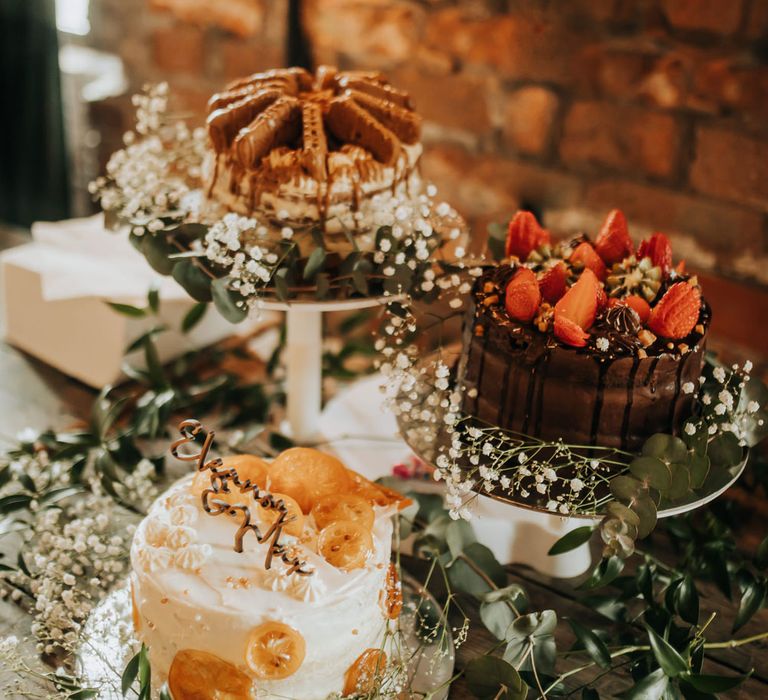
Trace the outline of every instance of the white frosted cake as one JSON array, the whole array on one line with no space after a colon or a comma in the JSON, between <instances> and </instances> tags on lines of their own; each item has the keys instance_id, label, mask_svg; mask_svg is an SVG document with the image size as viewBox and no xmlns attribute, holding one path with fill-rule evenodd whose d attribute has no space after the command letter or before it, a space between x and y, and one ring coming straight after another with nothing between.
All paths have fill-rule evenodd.
<instances>
[{"instance_id":1,"label":"white frosted cake","mask_svg":"<svg viewBox=\"0 0 768 700\"><path fill-rule=\"evenodd\" d=\"M316 450L293 447L269 464L254 456L236 456L219 461L219 473L237 473L241 484L257 486L263 507L254 503L254 494L229 483L228 491L209 471L199 471L180 480L156 501L137 531L131 550L135 633L149 648L153 674L167 682L174 700L241 699L275 697L312 700L367 691L378 668L387 665L383 646L387 621L398 616L402 601L394 568L390 565L392 518L403 498L347 470L337 459ZM249 516L259 530L242 529L245 503L250 503ZM276 521L284 523L274 538L268 533ZM240 531L242 552L235 551Z\"/></svg>"}]
</instances>

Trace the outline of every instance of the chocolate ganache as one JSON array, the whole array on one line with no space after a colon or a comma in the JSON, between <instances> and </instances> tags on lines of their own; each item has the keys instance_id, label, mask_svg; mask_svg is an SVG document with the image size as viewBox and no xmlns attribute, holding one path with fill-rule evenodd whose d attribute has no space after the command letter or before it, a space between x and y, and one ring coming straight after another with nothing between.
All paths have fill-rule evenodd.
<instances>
[{"instance_id":1,"label":"chocolate ganache","mask_svg":"<svg viewBox=\"0 0 768 700\"><path fill-rule=\"evenodd\" d=\"M502 428L548 440L563 439L567 444L596 445L635 450L655 432L677 433L685 419L691 415L695 399L691 387L698 387L710 314L709 307L702 301L694 329L683 338L672 342L649 333L644 337L639 315L627 305L608 306L597 314L585 347L571 347L556 337L551 320L552 312L545 303L533 322L522 322L511 317L504 305L504 291L520 265L515 262L487 270L476 283L465 327L465 356L463 366L464 412ZM659 288L657 298L662 298L673 282L689 279L675 274Z\"/></svg>"}]
</instances>

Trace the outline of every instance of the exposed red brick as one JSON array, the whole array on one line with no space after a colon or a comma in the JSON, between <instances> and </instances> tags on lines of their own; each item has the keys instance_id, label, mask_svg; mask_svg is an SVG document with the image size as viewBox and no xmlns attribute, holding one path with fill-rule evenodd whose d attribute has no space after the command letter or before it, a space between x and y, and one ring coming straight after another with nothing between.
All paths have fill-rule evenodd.
<instances>
[{"instance_id":1,"label":"exposed red brick","mask_svg":"<svg viewBox=\"0 0 768 700\"><path fill-rule=\"evenodd\" d=\"M741 21L743 6L743 0L663 0L662 5L664 14L673 26L680 29L704 31L727 35L732 34L738 29Z\"/></svg>"},{"instance_id":2,"label":"exposed red brick","mask_svg":"<svg viewBox=\"0 0 768 700\"><path fill-rule=\"evenodd\" d=\"M199 75L203 72L204 58L204 38L202 30L194 26L183 25L168 28L156 29L152 36L153 59L158 71L165 73L182 73Z\"/></svg>"},{"instance_id":3,"label":"exposed red brick","mask_svg":"<svg viewBox=\"0 0 768 700\"><path fill-rule=\"evenodd\" d=\"M619 170L638 170L645 174L661 177L671 176L675 169L680 137L679 128L673 116L640 108L612 105L594 101L584 101L573 104L566 117L564 132L560 147L561 156L565 162L578 166L605 166Z\"/></svg>"},{"instance_id":4,"label":"exposed red brick","mask_svg":"<svg viewBox=\"0 0 768 700\"><path fill-rule=\"evenodd\" d=\"M737 113L744 119L763 123L768 117L768 67L762 64L758 65L741 58L724 57L703 61L697 64L693 78L692 93L689 105L694 107L709 103L713 110L722 113Z\"/></svg>"},{"instance_id":5,"label":"exposed red brick","mask_svg":"<svg viewBox=\"0 0 768 700\"><path fill-rule=\"evenodd\" d=\"M725 259L741 254L746 250L760 251L763 247L763 223L761 214L728 204L714 202L708 199L674 192L658 187L613 178L601 180L587 187L584 203L590 208L602 211L618 208L622 209L630 221L672 234L694 236L701 247L716 252Z\"/></svg>"},{"instance_id":6,"label":"exposed red brick","mask_svg":"<svg viewBox=\"0 0 768 700\"><path fill-rule=\"evenodd\" d=\"M768 211L768 143L734 131L710 127L699 127L696 136L696 156L691 168L691 183L698 190L718 198L731 200L754 206Z\"/></svg>"},{"instance_id":7,"label":"exposed red brick","mask_svg":"<svg viewBox=\"0 0 768 700\"><path fill-rule=\"evenodd\" d=\"M512 148L521 152L535 155L543 153L548 145L559 102L557 96L549 89L538 86L527 86L512 92L505 101L504 110L503 136L506 144Z\"/></svg>"},{"instance_id":8,"label":"exposed red brick","mask_svg":"<svg viewBox=\"0 0 768 700\"><path fill-rule=\"evenodd\" d=\"M216 26L243 37L253 36L261 29L263 21L263 9L260 0L217 0L213 2L209 0L150 0L150 6L154 9L167 10L183 21L193 23L203 27Z\"/></svg>"},{"instance_id":9,"label":"exposed red brick","mask_svg":"<svg viewBox=\"0 0 768 700\"><path fill-rule=\"evenodd\" d=\"M247 75L251 73L265 70L284 65L285 58L283 49L268 43L262 42L245 41L237 39L224 39L220 44L220 57L222 74L224 78L231 79Z\"/></svg>"},{"instance_id":10,"label":"exposed red brick","mask_svg":"<svg viewBox=\"0 0 768 700\"><path fill-rule=\"evenodd\" d=\"M412 3L392 3L375 0L368 2L356 2L352 0L311 0L304 3L302 11L305 29L308 35L316 63L343 63L343 57L348 56L358 65L370 68L388 68L408 60L413 53L417 44L424 13L423 9Z\"/></svg>"},{"instance_id":11,"label":"exposed red brick","mask_svg":"<svg viewBox=\"0 0 768 700\"><path fill-rule=\"evenodd\" d=\"M389 73L392 84L409 92L416 109L426 120L451 129L458 129L477 134L487 134L492 127L489 109L489 96L495 91L495 81L489 77L480 77L457 74L437 76L416 66L410 66Z\"/></svg>"},{"instance_id":12,"label":"exposed red brick","mask_svg":"<svg viewBox=\"0 0 768 700\"><path fill-rule=\"evenodd\" d=\"M486 67L503 78L513 78L552 81L567 83L571 80L586 37L592 33L586 28L581 35L557 19L556 12L539 14L533 12L508 13L487 17L477 17L469 10L451 8L431 13L428 18L425 39L429 45L451 52L464 64Z\"/></svg>"},{"instance_id":13,"label":"exposed red brick","mask_svg":"<svg viewBox=\"0 0 768 700\"><path fill-rule=\"evenodd\" d=\"M504 221L512 215L523 199L542 208L558 208L576 205L581 197L581 184L576 177L527 163L511 160L503 160L491 155L476 155L456 146L434 145L426 149L423 161L423 171L426 178L435 182L439 190L439 196L449 201L472 222ZM479 235L485 230L482 226L477 229Z\"/></svg>"}]
</instances>

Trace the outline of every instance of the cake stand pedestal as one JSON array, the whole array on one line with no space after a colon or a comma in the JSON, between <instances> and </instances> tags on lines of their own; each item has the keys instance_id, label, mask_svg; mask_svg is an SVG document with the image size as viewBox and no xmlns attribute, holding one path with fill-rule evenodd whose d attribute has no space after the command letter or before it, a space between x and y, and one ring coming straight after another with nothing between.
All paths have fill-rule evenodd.
<instances>
[{"instance_id":1,"label":"cake stand pedestal","mask_svg":"<svg viewBox=\"0 0 768 700\"><path fill-rule=\"evenodd\" d=\"M293 301L283 302L272 300L263 301L260 307L267 310L284 311L286 316L286 339L285 354L287 411L285 424L281 430L299 445L322 441L324 437L321 432L320 423L322 408L322 371L323 337L322 314L326 312L357 310L385 305L398 297L389 296L331 301Z\"/></svg>"}]
</instances>

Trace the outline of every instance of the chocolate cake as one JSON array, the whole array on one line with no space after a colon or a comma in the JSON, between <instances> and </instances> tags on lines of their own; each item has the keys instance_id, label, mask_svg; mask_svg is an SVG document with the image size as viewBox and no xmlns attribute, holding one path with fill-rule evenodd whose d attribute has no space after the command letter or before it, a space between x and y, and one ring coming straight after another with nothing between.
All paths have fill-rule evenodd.
<instances>
[{"instance_id":1,"label":"chocolate cake","mask_svg":"<svg viewBox=\"0 0 768 700\"><path fill-rule=\"evenodd\" d=\"M361 218L371 213L375 197L417 194L422 187L417 165L421 154L420 134L421 120L411 107L409 95L391 86L379 72L341 71L325 65L312 74L301 68L277 69L234 81L210 99L207 125L214 151L207 172L209 199L248 217L255 212L270 214L289 224L320 224L327 230L356 229Z\"/></svg>"},{"instance_id":2,"label":"chocolate cake","mask_svg":"<svg viewBox=\"0 0 768 700\"><path fill-rule=\"evenodd\" d=\"M585 237L552 246L549 235L529 213L518 214L510 225L506 262L485 271L476 284L466 329L463 364L464 412L485 422L526 435L578 445L599 445L635 450L654 432L677 433L692 410L701 372L710 310L702 299L696 277L684 274L684 264L672 269L670 243L663 234L655 234L635 252L621 212L612 212L594 243Z\"/></svg>"}]
</instances>

